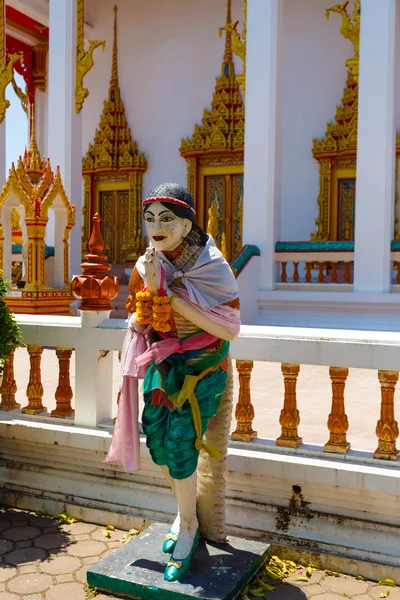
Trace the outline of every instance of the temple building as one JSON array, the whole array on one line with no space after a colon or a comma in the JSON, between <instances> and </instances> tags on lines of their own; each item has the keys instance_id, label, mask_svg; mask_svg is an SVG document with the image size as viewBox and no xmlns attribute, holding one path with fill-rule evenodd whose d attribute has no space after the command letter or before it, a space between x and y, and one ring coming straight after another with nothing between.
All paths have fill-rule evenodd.
<instances>
[{"instance_id":1,"label":"temple building","mask_svg":"<svg viewBox=\"0 0 400 600\"><path fill-rule=\"evenodd\" d=\"M168 180L186 184L195 198L198 223L212 235L238 277L244 324L400 330L397 318L400 288L400 223L399 204L400 102L398 68L400 57L398 0L352 0L335 4L333 0L146 0L0 0L0 188L7 182L5 163L6 136L13 135L5 92L35 119L26 118L27 140L32 136L27 123L34 121L38 152L59 172L68 202L75 207L75 223L69 231L69 280L81 272L80 264L87 251L93 215L99 212L106 255L121 283L118 308L123 308L125 284L138 256L144 251L147 242L141 216L141 199L159 184ZM5 248L0 257L14 255L15 281L24 277L18 264L25 239L16 201L6 223L12 222L12 249ZM51 257L59 243L53 210L49 207L45 255ZM12 162L25 154L22 146ZM68 289L68 276L60 284ZM6 219L0 208L0 224Z\"/></svg>"}]
</instances>

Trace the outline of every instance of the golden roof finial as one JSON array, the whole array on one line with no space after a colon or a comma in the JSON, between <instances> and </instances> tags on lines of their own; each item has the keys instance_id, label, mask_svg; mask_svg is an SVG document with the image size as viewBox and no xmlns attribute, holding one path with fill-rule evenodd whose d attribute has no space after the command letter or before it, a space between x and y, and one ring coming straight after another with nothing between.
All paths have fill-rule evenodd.
<instances>
[{"instance_id":1,"label":"golden roof finial","mask_svg":"<svg viewBox=\"0 0 400 600\"><path fill-rule=\"evenodd\" d=\"M34 104L31 104L30 107L30 115L31 119L30 128L30 141L29 148L36 148L37 150L37 144L35 136L35 109Z\"/></svg>"},{"instance_id":2,"label":"golden roof finial","mask_svg":"<svg viewBox=\"0 0 400 600\"><path fill-rule=\"evenodd\" d=\"M42 173L42 163L43 161L40 155L36 140L35 133L35 118L34 116L35 108L34 104L30 104L30 138L28 150L24 157L24 161L26 172L35 173Z\"/></svg>"},{"instance_id":3,"label":"golden roof finial","mask_svg":"<svg viewBox=\"0 0 400 600\"><path fill-rule=\"evenodd\" d=\"M114 7L114 35L113 40L112 63L112 71L110 83L110 87L115 88L119 88L118 67L118 58L117 35L117 15L118 9L116 5Z\"/></svg>"},{"instance_id":4,"label":"golden roof finial","mask_svg":"<svg viewBox=\"0 0 400 600\"><path fill-rule=\"evenodd\" d=\"M224 62L228 62L232 61L232 30L231 7L231 0L227 0L227 13L225 29L226 33L225 38L225 43Z\"/></svg>"}]
</instances>

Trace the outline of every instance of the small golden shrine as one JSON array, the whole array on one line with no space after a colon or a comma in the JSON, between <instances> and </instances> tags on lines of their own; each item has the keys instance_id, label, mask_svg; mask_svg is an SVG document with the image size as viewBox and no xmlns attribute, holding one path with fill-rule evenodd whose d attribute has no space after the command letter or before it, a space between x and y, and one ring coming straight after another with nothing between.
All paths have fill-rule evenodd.
<instances>
[{"instance_id":1,"label":"small golden shrine","mask_svg":"<svg viewBox=\"0 0 400 600\"><path fill-rule=\"evenodd\" d=\"M20 257L22 268L22 285L10 289L6 297L7 304L14 313L48 314L68 314L74 298L70 290L69 261L69 233L75 222L75 207L69 203L62 183L59 167L54 174L48 161L41 157L36 143L33 118L31 122L31 136L29 148L19 160L16 167L12 164L7 180L0 194L0 268L4 273L5 278L11 280L13 268L12 243L12 225L15 214L14 208L18 210L22 234L22 245ZM47 251L45 238L50 208L55 212L55 246L51 256L46 260Z\"/></svg>"},{"instance_id":2,"label":"small golden shrine","mask_svg":"<svg viewBox=\"0 0 400 600\"><path fill-rule=\"evenodd\" d=\"M144 251L147 245L142 229L141 204L143 174L147 168L147 162L144 154L140 154L136 142L132 141L131 133L127 123L124 105L121 99L118 76L117 35L117 8L114 7L114 37L112 59L112 71L108 95L93 142L89 147L83 161L82 171L84 182L84 195L82 245L82 255L86 255L92 220L95 213L99 213L101 217L101 231L105 246L105 253L112 264L132 265Z\"/></svg>"},{"instance_id":3,"label":"small golden shrine","mask_svg":"<svg viewBox=\"0 0 400 600\"><path fill-rule=\"evenodd\" d=\"M199 224L205 229L210 217L216 222L215 231L215 240L220 249L223 244L227 258L231 259L242 248L243 182L244 154L244 108L239 85L235 75L232 52L231 0L228 0L226 27L220 29L225 30L225 48L221 71L221 75L216 78L216 83L210 110L205 108L201 125L195 125L193 136L182 140L180 152L187 162L187 185L195 200Z\"/></svg>"},{"instance_id":4,"label":"small golden shrine","mask_svg":"<svg viewBox=\"0 0 400 600\"><path fill-rule=\"evenodd\" d=\"M353 12L351 16L347 13L348 0L326 9L326 17L329 18L331 12L335 12L341 15L342 23L340 31L344 37L352 42L354 49L353 57L345 61L348 68L346 84L343 94L341 104L337 106L335 120L327 124L326 133L324 139L313 139L312 154L319 164L319 177L318 216L315 222L316 226L316 232L311 233L311 241L354 241L356 173L358 106L359 47L360 29L360 0L355 0ZM397 211L398 197L397 185L398 177L398 158L400 154L400 138L397 136L396 149L395 224L395 240L400 235L397 231L398 223Z\"/></svg>"}]
</instances>

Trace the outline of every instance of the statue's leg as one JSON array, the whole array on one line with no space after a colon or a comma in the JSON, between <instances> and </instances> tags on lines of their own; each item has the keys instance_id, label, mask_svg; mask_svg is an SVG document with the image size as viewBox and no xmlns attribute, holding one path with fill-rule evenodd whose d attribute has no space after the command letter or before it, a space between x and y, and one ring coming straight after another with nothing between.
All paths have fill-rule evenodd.
<instances>
[{"instance_id":1,"label":"statue's leg","mask_svg":"<svg viewBox=\"0 0 400 600\"><path fill-rule=\"evenodd\" d=\"M170 476L168 467L166 466L161 466L162 471L176 498L175 480ZM175 533L179 533L180 527L180 519L179 506L178 508L178 513L171 527L170 528L170 532Z\"/></svg>"},{"instance_id":2,"label":"statue's leg","mask_svg":"<svg viewBox=\"0 0 400 600\"><path fill-rule=\"evenodd\" d=\"M197 511L201 535L211 541L220 542L226 540L225 513L225 484L224 473L232 414L233 394L233 385L232 362L228 356L228 375L225 389L222 396L217 416L217 424L215 428L206 430L204 441L218 449L221 454L221 458L214 458L204 452L200 453L198 468Z\"/></svg>"},{"instance_id":3,"label":"statue's leg","mask_svg":"<svg viewBox=\"0 0 400 600\"><path fill-rule=\"evenodd\" d=\"M186 558L190 553L198 528L198 522L196 512L197 473L195 471L191 476L185 479L178 479L174 480L175 493L177 498L180 520L180 526L179 537L173 553L173 559L178 560Z\"/></svg>"}]
</instances>

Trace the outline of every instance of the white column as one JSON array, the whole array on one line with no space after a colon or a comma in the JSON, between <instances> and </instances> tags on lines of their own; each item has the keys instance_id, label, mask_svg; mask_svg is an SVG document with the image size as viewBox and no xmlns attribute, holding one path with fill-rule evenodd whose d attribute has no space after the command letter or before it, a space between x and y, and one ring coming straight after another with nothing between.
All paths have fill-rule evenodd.
<instances>
[{"instance_id":1,"label":"white column","mask_svg":"<svg viewBox=\"0 0 400 600\"><path fill-rule=\"evenodd\" d=\"M81 167L82 151L82 139L81 114L76 114L75 109L76 33L76 0L50 0L49 18L50 24L48 85L48 152L53 170L60 165L63 184L70 202L76 206L76 223L71 231L70 244L70 269L71 275L80 273L81 251L82 203L83 192Z\"/></svg>"},{"instance_id":2,"label":"white column","mask_svg":"<svg viewBox=\"0 0 400 600\"><path fill-rule=\"evenodd\" d=\"M75 410L75 422L76 426L96 427L100 422L111 419L112 407L113 363L113 352L98 350L95 343L89 343L93 336L86 335L85 328L94 328L109 317L110 311L81 311L82 323L82 338L86 341L75 348L75 395L76 399Z\"/></svg>"},{"instance_id":3,"label":"white column","mask_svg":"<svg viewBox=\"0 0 400 600\"><path fill-rule=\"evenodd\" d=\"M274 258L274 248L279 232L279 202L278 195L281 130L280 126L279 77L280 44L281 38L280 32L283 6L282 0L248 0L247 26L246 89L244 191L243 244L256 244L261 250L260 264L260 279L256 286L266 290L273 289L276 279L276 268Z\"/></svg>"},{"instance_id":4,"label":"white column","mask_svg":"<svg viewBox=\"0 0 400 600\"><path fill-rule=\"evenodd\" d=\"M395 98L394 83L396 8L396 0L362 0L360 42L359 104L358 113L357 170L355 224L355 255L354 292L378 292L382 293L390 291L391 275L390 245L393 235L395 157L395 122L394 118Z\"/></svg>"}]
</instances>

